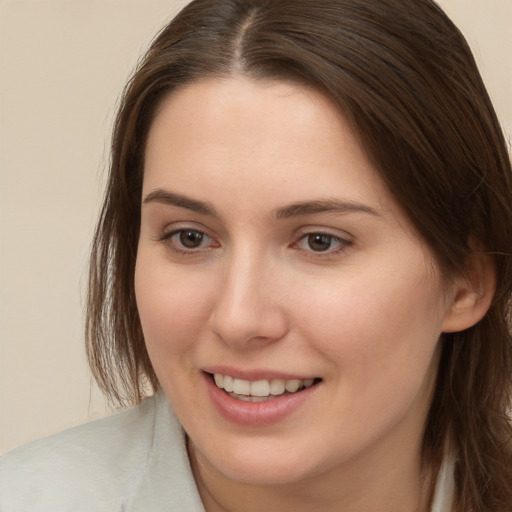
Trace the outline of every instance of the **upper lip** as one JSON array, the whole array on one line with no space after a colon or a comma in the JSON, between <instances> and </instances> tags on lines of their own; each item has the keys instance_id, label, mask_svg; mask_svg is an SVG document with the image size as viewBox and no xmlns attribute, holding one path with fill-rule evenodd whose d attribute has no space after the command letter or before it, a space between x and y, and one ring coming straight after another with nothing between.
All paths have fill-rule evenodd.
<instances>
[{"instance_id":1,"label":"upper lip","mask_svg":"<svg viewBox=\"0 0 512 512\"><path fill-rule=\"evenodd\" d=\"M203 368L202 371L212 374L228 375L234 378L251 381L266 380L270 381L275 379L290 380L294 379L303 380L317 378L317 375L305 374L290 373L268 369L245 369L222 366L211 366Z\"/></svg>"}]
</instances>

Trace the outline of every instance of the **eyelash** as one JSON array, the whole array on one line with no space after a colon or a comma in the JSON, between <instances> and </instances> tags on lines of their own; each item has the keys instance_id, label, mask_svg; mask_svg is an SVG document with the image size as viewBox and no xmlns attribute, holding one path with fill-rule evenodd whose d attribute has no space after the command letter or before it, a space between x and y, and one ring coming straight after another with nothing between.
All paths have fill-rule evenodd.
<instances>
[{"instance_id":1,"label":"eyelash","mask_svg":"<svg viewBox=\"0 0 512 512\"><path fill-rule=\"evenodd\" d=\"M174 242L172 239L178 235L182 235L185 233L192 233L200 235L202 239L206 238L211 240L213 242L213 238L208 235L203 231L198 229L190 228L180 228L167 233L162 234L158 239L159 241L163 242L168 245L171 250L177 253L187 255L192 255L196 254L202 250L202 246L195 248L186 248L179 242ZM214 246L217 247L220 245L215 242Z\"/></svg>"},{"instance_id":2,"label":"eyelash","mask_svg":"<svg viewBox=\"0 0 512 512\"><path fill-rule=\"evenodd\" d=\"M299 239L291 245L292 248L302 250L311 257L318 258L328 258L339 254L347 250L352 244L352 242L335 235L326 232L318 231L311 231L301 235ZM204 246L207 250L210 247L216 248L220 246L216 241L202 230L191 228L180 228L167 233L162 234L157 240L164 243L175 253L192 256L200 252ZM310 250L303 248L301 249L300 244L305 241L307 244L310 237L323 237L327 240L329 244L335 243L339 244L336 248L316 251L310 248ZM187 233L201 236L201 243L205 238L212 241L207 245L190 248L185 248L182 242L176 242L172 239L179 235L180 237Z\"/></svg>"},{"instance_id":3,"label":"eyelash","mask_svg":"<svg viewBox=\"0 0 512 512\"><path fill-rule=\"evenodd\" d=\"M335 256L340 254L347 250L353 243L345 239L327 232L317 231L312 231L303 234L291 247L301 249L299 246L302 242L306 242L309 246L310 250L306 249L302 249L310 256L316 258L326 258ZM329 244L336 243L339 245L333 249L329 248L326 250L320 250L316 251L311 249L311 240L307 240L312 237L322 237L328 240Z\"/></svg>"}]
</instances>

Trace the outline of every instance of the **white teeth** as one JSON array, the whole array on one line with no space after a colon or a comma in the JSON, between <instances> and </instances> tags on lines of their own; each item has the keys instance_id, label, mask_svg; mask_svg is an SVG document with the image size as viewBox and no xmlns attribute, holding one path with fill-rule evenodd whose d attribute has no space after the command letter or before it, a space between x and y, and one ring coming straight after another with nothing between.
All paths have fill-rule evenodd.
<instances>
[{"instance_id":1,"label":"white teeth","mask_svg":"<svg viewBox=\"0 0 512 512\"><path fill-rule=\"evenodd\" d=\"M294 380L290 380L286 381L285 385L286 391L292 393L296 392L299 388L301 384L301 381L297 379L292 379Z\"/></svg>"},{"instance_id":2,"label":"white teeth","mask_svg":"<svg viewBox=\"0 0 512 512\"><path fill-rule=\"evenodd\" d=\"M285 381L282 379L275 379L271 381L270 386L270 393L273 395L278 395L283 394L286 388L285 387Z\"/></svg>"},{"instance_id":3,"label":"white teeth","mask_svg":"<svg viewBox=\"0 0 512 512\"><path fill-rule=\"evenodd\" d=\"M214 374L214 380L216 385L232 395L245 401L264 401L263 399L268 397L281 395L286 392L290 393L294 393L301 389L305 389L310 387L314 384L314 379L304 379L306 380L292 379L288 380L280 379L252 381L234 378L228 375Z\"/></svg>"},{"instance_id":4,"label":"white teeth","mask_svg":"<svg viewBox=\"0 0 512 512\"><path fill-rule=\"evenodd\" d=\"M261 381L250 382L250 395L257 397L267 397L270 393L270 385L269 381L265 380L259 380Z\"/></svg>"},{"instance_id":5,"label":"white teeth","mask_svg":"<svg viewBox=\"0 0 512 512\"><path fill-rule=\"evenodd\" d=\"M236 379L233 379L233 391L235 394L244 395L250 395L250 382L246 380L238 379L234 378Z\"/></svg>"},{"instance_id":6,"label":"white teeth","mask_svg":"<svg viewBox=\"0 0 512 512\"><path fill-rule=\"evenodd\" d=\"M233 392L234 390L234 382L233 378L227 375L223 377L223 385L222 387L228 392Z\"/></svg>"},{"instance_id":7,"label":"white teeth","mask_svg":"<svg viewBox=\"0 0 512 512\"><path fill-rule=\"evenodd\" d=\"M314 382L314 379L306 379L303 384L304 386L304 388L308 388L312 386Z\"/></svg>"}]
</instances>

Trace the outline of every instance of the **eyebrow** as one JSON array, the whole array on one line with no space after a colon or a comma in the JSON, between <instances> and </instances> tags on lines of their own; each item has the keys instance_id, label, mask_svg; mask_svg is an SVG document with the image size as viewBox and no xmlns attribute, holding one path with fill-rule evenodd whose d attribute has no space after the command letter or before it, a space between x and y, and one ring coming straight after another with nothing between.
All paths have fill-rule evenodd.
<instances>
[{"instance_id":1,"label":"eyebrow","mask_svg":"<svg viewBox=\"0 0 512 512\"><path fill-rule=\"evenodd\" d=\"M174 193L160 189L156 189L147 195L143 200L143 204L158 203L171 206L174 206L187 209L204 215L218 217L218 214L211 203L201 201L190 198L184 195Z\"/></svg>"},{"instance_id":2,"label":"eyebrow","mask_svg":"<svg viewBox=\"0 0 512 512\"><path fill-rule=\"evenodd\" d=\"M277 219L284 219L301 216L323 213L364 213L379 217L382 215L377 210L367 205L353 201L348 200L330 199L324 200L318 200L294 203L290 205L275 210L274 214Z\"/></svg>"},{"instance_id":3,"label":"eyebrow","mask_svg":"<svg viewBox=\"0 0 512 512\"><path fill-rule=\"evenodd\" d=\"M377 210L367 205L353 201L348 200L330 199L319 200L307 201L294 203L277 209L273 211L275 219L285 219L322 213L364 213L379 217L382 216ZM148 194L143 200L143 204L157 203L172 206L183 208L205 215L220 217L211 203L197 200L184 195L175 193L161 189L156 189Z\"/></svg>"}]
</instances>

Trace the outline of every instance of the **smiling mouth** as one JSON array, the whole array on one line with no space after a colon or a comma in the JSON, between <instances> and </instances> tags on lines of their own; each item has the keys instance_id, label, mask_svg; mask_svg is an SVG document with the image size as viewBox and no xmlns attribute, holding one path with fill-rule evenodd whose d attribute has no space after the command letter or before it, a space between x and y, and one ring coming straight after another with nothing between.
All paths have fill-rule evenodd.
<instances>
[{"instance_id":1,"label":"smiling mouth","mask_svg":"<svg viewBox=\"0 0 512 512\"><path fill-rule=\"evenodd\" d=\"M315 385L322 380L319 378L311 378L302 380L298 379L292 379L288 380L280 379L250 381L242 379L234 378L228 375L216 374L209 374L214 381L217 387L224 390L229 396L238 400L249 402L262 402L276 399L281 397L298 393Z\"/></svg>"}]
</instances>

